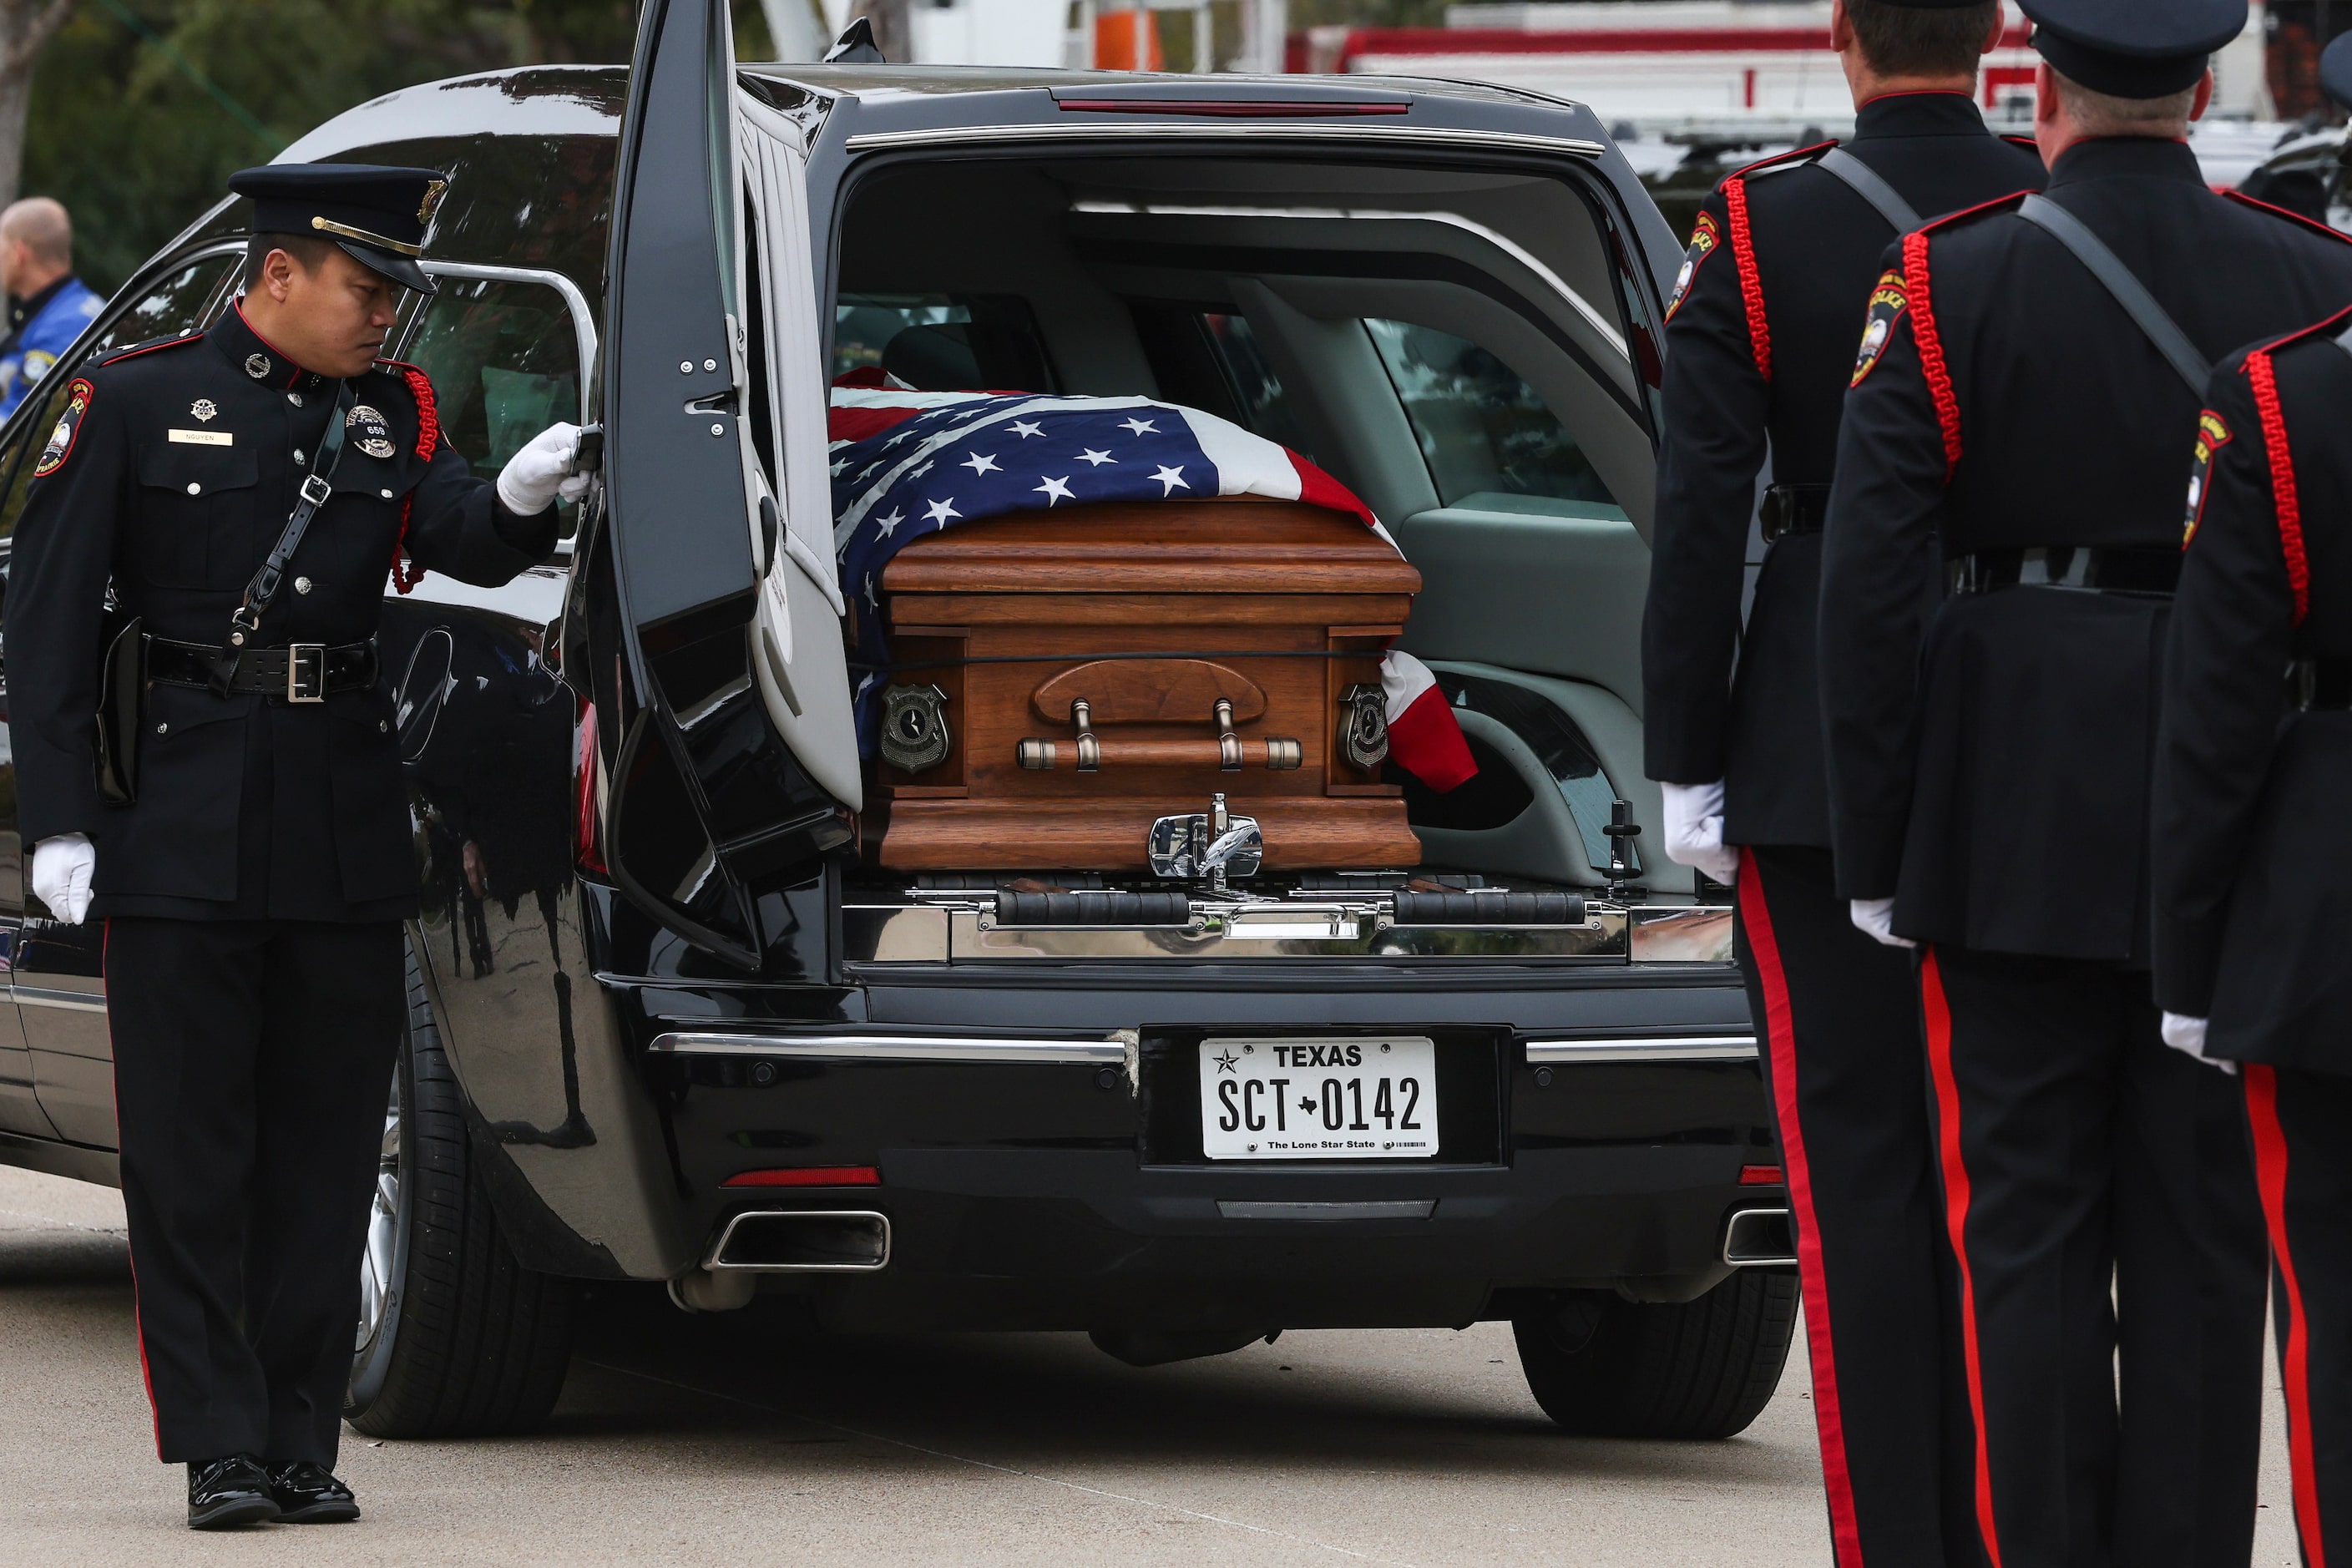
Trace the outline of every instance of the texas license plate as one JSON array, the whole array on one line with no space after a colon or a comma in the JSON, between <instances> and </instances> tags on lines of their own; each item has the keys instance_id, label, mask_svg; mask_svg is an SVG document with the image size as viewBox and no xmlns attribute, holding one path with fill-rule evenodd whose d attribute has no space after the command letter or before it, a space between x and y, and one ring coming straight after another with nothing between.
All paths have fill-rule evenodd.
<instances>
[{"instance_id":1,"label":"texas license plate","mask_svg":"<svg viewBox=\"0 0 2352 1568\"><path fill-rule=\"evenodd\" d=\"M1212 1160L1432 1158L1438 1152L1434 1042L1425 1037L1322 1039L1220 1037L1199 1046L1203 1153Z\"/></svg>"}]
</instances>

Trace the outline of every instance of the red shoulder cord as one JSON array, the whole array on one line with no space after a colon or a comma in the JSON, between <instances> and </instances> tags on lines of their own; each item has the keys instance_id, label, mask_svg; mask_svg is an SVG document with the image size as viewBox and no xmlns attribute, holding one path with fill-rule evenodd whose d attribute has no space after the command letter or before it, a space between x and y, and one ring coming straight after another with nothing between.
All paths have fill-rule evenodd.
<instances>
[{"instance_id":1,"label":"red shoulder cord","mask_svg":"<svg viewBox=\"0 0 2352 1568\"><path fill-rule=\"evenodd\" d=\"M1933 310L1929 267L1929 238L1925 231L1908 233L1903 242L1905 284L1913 321L1913 334L1942 434L1947 461L1946 481L1948 486L1962 454L1961 428L1957 397Z\"/></svg>"},{"instance_id":2,"label":"red shoulder cord","mask_svg":"<svg viewBox=\"0 0 2352 1568\"><path fill-rule=\"evenodd\" d=\"M405 380L416 406L420 426L415 454L429 465L441 439L436 404L427 374L416 367L393 362ZM392 581L398 594L410 594L425 574L425 569L407 556L407 543L414 501L414 488L402 500L400 531L392 563Z\"/></svg>"},{"instance_id":3,"label":"red shoulder cord","mask_svg":"<svg viewBox=\"0 0 2352 1568\"><path fill-rule=\"evenodd\" d=\"M2294 625L2301 626L2308 610L2308 569L2300 521L2299 496L2271 354L2265 350L2249 354L2244 365L2260 418L2272 483L2275 515L2285 567L2293 596Z\"/></svg>"},{"instance_id":4,"label":"red shoulder cord","mask_svg":"<svg viewBox=\"0 0 2352 1568\"><path fill-rule=\"evenodd\" d=\"M1759 374L1768 384L1771 377L1771 349L1768 319L1753 242L1744 179L1734 177L1726 181L1722 188L1726 202L1730 239L1747 316L1754 358Z\"/></svg>"}]
</instances>

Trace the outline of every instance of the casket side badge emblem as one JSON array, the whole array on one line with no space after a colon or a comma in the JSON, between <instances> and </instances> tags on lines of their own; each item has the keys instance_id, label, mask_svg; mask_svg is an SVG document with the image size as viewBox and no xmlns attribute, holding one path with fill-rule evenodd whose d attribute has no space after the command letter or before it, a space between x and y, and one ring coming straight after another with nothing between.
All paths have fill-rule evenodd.
<instances>
[{"instance_id":1,"label":"casket side badge emblem","mask_svg":"<svg viewBox=\"0 0 2352 1568\"><path fill-rule=\"evenodd\" d=\"M1350 765L1368 771L1377 769L1389 754L1389 740L1384 691L1378 683L1360 683L1349 687L1341 695L1342 748Z\"/></svg>"},{"instance_id":2,"label":"casket side badge emblem","mask_svg":"<svg viewBox=\"0 0 2352 1568\"><path fill-rule=\"evenodd\" d=\"M906 773L921 773L940 764L948 756L952 742L946 713L947 694L935 685L891 685L883 694L884 710L880 727L879 746L884 762Z\"/></svg>"}]
</instances>

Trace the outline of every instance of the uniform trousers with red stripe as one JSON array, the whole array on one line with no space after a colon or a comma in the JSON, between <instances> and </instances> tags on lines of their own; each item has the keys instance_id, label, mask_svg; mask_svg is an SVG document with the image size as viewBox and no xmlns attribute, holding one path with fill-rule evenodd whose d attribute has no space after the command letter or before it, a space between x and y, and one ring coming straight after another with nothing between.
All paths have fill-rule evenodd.
<instances>
[{"instance_id":1,"label":"uniform trousers with red stripe","mask_svg":"<svg viewBox=\"0 0 2352 1568\"><path fill-rule=\"evenodd\" d=\"M2261 1412L2261 1360L2268 1255L2239 1083L2162 1043L2147 975L2120 966L1937 946L1922 956L1922 997L1949 1235L1959 1258L1964 1353L1978 1431L1976 1520L1993 1568L2243 1567L2251 1556Z\"/></svg>"},{"instance_id":2,"label":"uniform trousers with red stripe","mask_svg":"<svg viewBox=\"0 0 2352 1568\"><path fill-rule=\"evenodd\" d=\"M2242 1068L2275 1272L2272 1299L2287 1415L2295 1520L2306 1565L2327 1568L2331 1544L2338 1568L2352 1563L2352 1075L2250 1064Z\"/></svg>"},{"instance_id":3,"label":"uniform trousers with red stripe","mask_svg":"<svg viewBox=\"0 0 2352 1568\"><path fill-rule=\"evenodd\" d=\"M1936 1191L1928 1099L1914 959L1856 931L1833 887L1830 852L1814 847L1760 847L1742 852L1737 949L1759 1035L1798 1245L1812 1383L1835 1560L1840 1568L1973 1563L1975 1548L1967 1502L1969 1427L1952 1325L1956 1302Z\"/></svg>"},{"instance_id":4,"label":"uniform trousers with red stripe","mask_svg":"<svg viewBox=\"0 0 2352 1568\"><path fill-rule=\"evenodd\" d=\"M161 1459L177 1463L245 1453L273 1461L334 1464L359 1314L360 1273L394 1063L406 1020L407 996L401 924L114 918L108 926L105 963L125 1203L141 1346Z\"/></svg>"}]
</instances>

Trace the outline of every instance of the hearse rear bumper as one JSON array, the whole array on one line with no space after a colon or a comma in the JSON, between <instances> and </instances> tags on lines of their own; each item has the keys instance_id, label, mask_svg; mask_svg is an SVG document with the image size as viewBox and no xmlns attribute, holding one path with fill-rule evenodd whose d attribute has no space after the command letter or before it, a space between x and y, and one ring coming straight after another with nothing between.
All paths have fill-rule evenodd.
<instances>
[{"instance_id":1,"label":"hearse rear bumper","mask_svg":"<svg viewBox=\"0 0 2352 1568\"><path fill-rule=\"evenodd\" d=\"M708 1258L730 1222L749 1211L879 1214L887 1219L887 1262L879 1268L778 1271L767 1285L806 1292L829 1324L866 1330L1446 1325L1507 1312L1517 1291L1602 1288L1645 1300L1686 1300L1721 1281L1733 1215L1784 1206L1755 1050L1736 987L1677 986L1641 1005L1622 989L1387 997L1257 993L1248 1012L1252 1034L1424 1036L1436 1040L1446 1121L1438 1159L1426 1163L1210 1163L1200 1152L1197 1051L1201 1040L1234 1032L1217 992L1090 994L1128 1016L1184 1018L1124 1031L991 1027L1008 1016L1067 1016L1074 994L1032 1011L984 988L929 988L908 1011L934 1014L950 1001L971 1024L819 1026L651 1018L644 1058L670 1122L684 1220ZM1681 1028L1595 1029L1593 1014L1679 1016ZM1413 1019L1490 1016L1517 1001L1522 1023L1472 1026Z\"/></svg>"}]
</instances>

